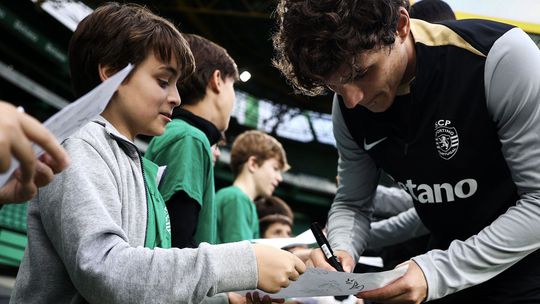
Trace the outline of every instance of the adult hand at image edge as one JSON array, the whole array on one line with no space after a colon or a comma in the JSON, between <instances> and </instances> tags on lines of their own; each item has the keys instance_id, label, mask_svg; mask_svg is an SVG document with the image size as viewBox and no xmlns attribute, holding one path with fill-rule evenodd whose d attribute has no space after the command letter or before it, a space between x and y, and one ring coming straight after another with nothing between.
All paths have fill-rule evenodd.
<instances>
[{"instance_id":1,"label":"adult hand at image edge","mask_svg":"<svg viewBox=\"0 0 540 304\"><path fill-rule=\"evenodd\" d=\"M12 105L8 103L0 101L0 111L1 115L0 122L0 172L4 172L8 170L13 156L20 162L20 167L13 175L10 180L0 190L0 204L9 202L13 203L26 201L32 197L36 192L38 187L48 184L53 179L53 174L61 171L67 166L69 162L67 154L57 141L55 137L38 121L34 118L24 113L19 111ZM46 153L37 161L32 145L33 142L42 147Z\"/></svg>"}]
</instances>

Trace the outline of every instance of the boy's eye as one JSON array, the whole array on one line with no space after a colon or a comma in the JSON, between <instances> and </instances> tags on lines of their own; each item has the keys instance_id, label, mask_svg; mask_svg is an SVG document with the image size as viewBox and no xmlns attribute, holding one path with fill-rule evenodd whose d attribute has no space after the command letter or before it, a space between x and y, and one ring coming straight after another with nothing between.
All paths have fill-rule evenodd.
<instances>
[{"instance_id":1,"label":"boy's eye","mask_svg":"<svg viewBox=\"0 0 540 304\"><path fill-rule=\"evenodd\" d=\"M169 86L169 82L168 80L158 79L158 83L160 87L165 88Z\"/></svg>"}]
</instances>

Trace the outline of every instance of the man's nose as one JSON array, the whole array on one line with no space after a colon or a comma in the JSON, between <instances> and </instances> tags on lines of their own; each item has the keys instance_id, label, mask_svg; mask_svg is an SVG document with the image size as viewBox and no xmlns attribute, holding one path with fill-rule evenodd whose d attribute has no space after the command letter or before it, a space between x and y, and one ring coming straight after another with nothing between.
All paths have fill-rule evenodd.
<instances>
[{"instance_id":1,"label":"man's nose","mask_svg":"<svg viewBox=\"0 0 540 304\"><path fill-rule=\"evenodd\" d=\"M364 94L362 90L362 89L357 86L349 84L345 84L342 88L341 92L340 96L341 95L347 108L353 108L361 102L364 98Z\"/></svg>"}]
</instances>

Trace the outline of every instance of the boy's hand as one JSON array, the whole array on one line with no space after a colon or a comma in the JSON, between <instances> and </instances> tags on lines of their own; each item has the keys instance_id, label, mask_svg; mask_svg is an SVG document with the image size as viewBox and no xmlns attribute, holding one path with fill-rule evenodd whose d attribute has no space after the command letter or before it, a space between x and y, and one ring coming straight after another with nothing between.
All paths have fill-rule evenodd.
<instances>
[{"instance_id":1,"label":"boy's hand","mask_svg":"<svg viewBox=\"0 0 540 304\"><path fill-rule=\"evenodd\" d=\"M249 304L264 304L279 303L283 303L286 301L283 299L274 299L266 295L263 297L261 299L257 291L252 293L247 293L246 296L246 303Z\"/></svg>"},{"instance_id":2,"label":"boy's hand","mask_svg":"<svg viewBox=\"0 0 540 304\"><path fill-rule=\"evenodd\" d=\"M258 288L266 292L273 293L278 292L281 288L286 287L293 281L297 280L301 274L305 271L306 267L304 263L296 256L288 252L271 246L259 244L254 244L253 247L257 262L258 274Z\"/></svg>"},{"instance_id":3,"label":"boy's hand","mask_svg":"<svg viewBox=\"0 0 540 304\"><path fill-rule=\"evenodd\" d=\"M232 292L230 292L226 295L228 295L229 304L246 304L246 297L239 294ZM246 295L247 297L247 294Z\"/></svg>"}]
</instances>

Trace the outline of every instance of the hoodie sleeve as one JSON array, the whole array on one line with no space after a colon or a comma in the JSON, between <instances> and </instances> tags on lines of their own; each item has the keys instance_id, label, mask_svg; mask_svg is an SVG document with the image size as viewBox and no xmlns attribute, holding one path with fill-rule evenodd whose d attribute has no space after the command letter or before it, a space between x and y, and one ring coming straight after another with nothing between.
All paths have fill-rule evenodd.
<instances>
[{"instance_id":1,"label":"hoodie sleeve","mask_svg":"<svg viewBox=\"0 0 540 304\"><path fill-rule=\"evenodd\" d=\"M197 249L153 249L131 246L127 235L120 225L125 212L137 212L122 209L120 182L107 164L93 147L81 140L67 140L64 144L72 160L70 167L57 176L50 185L40 190L39 199L41 218L44 228L55 250L62 262L75 288L88 301L94 303L199 303L206 297L220 292L257 288L257 272L255 255L249 242L243 242L213 246L204 243ZM146 210L146 202L143 200L141 209Z\"/></svg>"}]
</instances>

